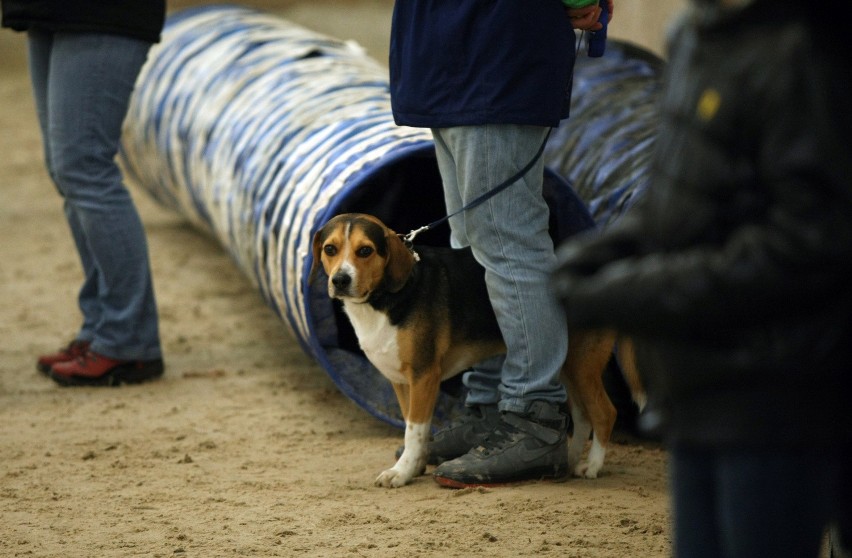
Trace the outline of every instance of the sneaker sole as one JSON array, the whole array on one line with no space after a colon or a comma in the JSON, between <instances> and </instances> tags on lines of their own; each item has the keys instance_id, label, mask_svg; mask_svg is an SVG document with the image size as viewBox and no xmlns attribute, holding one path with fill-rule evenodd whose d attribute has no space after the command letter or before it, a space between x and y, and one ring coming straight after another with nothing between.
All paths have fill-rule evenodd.
<instances>
[{"instance_id":1,"label":"sneaker sole","mask_svg":"<svg viewBox=\"0 0 852 558\"><path fill-rule=\"evenodd\" d=\"M548 467L544 469L536 469L529 471L522 477L488 480L489 481L463 480L458 480L443 476L433 475L435 482L444 487L456 489L482 487L489 488L507 486L526 482L545 481L558 482L567 480L569 476L567 465L564 470L560 469L554 472L552 467Z\"/></svg>"},{"instance_id":2,"label":"sneaker sole","mask_svg":"<svg viewBox=\"0 0 852 558\"><path fill-rule=\"evenodd\" d=\"M62 376L50 371L49 376L58 384L65 387L72 386L87 386L116 387L122 385L138 384L157 379L163 375L164 367L162 363L158 363L139 368L134 365L118 365L103 375L95 378L79 376Z\"/></svg>"}]
</instances>

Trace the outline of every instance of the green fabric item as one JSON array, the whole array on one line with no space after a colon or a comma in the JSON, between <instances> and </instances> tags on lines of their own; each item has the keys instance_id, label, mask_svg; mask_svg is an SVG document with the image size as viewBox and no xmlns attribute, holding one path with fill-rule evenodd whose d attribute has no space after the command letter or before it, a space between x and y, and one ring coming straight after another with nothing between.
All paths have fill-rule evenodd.
<instances>
[{"instance_id":1,"label":"green fabric item","mask_svg":"<svg viewBox=\"0 0 852 558\"><path fill-rule=\"evenodd\" d=\"M596 0L562 0L563 4L570 8L579 8L588 6L596 3Z\"/></svg>"}]
</instances>

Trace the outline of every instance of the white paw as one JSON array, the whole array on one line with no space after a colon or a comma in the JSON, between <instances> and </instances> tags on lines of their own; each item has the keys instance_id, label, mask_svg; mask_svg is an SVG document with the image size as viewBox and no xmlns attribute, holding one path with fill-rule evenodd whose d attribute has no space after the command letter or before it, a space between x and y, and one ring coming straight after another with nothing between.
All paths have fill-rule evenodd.
<instances>
[{"instance_id":1,"label":"white paw","mask_svg":"<svg viewBox=\"0 0 852 558\"><path fill-rule=\"evenodd\" d=\"M581 461L574 469L574 476L583 478L592 479L597 478L600 468L599 466L595 466L588 461Z\"/></svg>"},{"instance_id":2,"label":"white paw","mask_svg":"<svg viewBox=\"0 0 852 558\"><path fill-rule=\"evenodd\" d=\"M394 488L405 486L416 476L420 475L425 471L426 463L427 445L429 437L429 423L406 423L405 448L401 456L393 467L382 472L376 479L374 484L381 487Z\"/></svg>"},{"instance_id":3,"label":"white paw","mask_svg":"<svg viewBox=\"0 0 852 558\"><path fill-rule=\"evenodd\" d=\"M414 475L409 474L407 475L394 467L384 471L376 478L375 483L376 486L390 488L398 488L404 486L410 482Z\"/></svg>"}]
</instances>

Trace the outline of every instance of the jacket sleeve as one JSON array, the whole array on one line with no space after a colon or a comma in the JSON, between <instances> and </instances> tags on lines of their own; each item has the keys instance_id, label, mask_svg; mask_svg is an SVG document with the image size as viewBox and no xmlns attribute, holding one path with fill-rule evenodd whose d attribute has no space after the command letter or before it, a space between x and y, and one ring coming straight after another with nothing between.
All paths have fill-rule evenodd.
<instances>
[{"instance_id":1,"label":"jacket sleeve","mask_svg":"<svg viewBox=\"0 0 852 558\"><path fill-rule=\"evenodd\" d=\"M849 290L852 255L852 191L845 133L850 128L849 103L842 101L843 82L848 88L849 79L839 79L813 60L795 60L792 66L800 72L786 71L787 78L773 82L772 91L761 108L757 165L769 204L762 219L740 224L719 244L706 244L669 252L642 245L642 207L630 227L609 231L594 239L583 239L561 250L554 286L567 311L569 324L575 327L614 327L626 333L674 336L691 335L710 329L743 327L777 317L788 318L831 303L833 297L842 296ZM634 235L633 242L625 242L625 236Z\"/></svg>"}]
</instances>

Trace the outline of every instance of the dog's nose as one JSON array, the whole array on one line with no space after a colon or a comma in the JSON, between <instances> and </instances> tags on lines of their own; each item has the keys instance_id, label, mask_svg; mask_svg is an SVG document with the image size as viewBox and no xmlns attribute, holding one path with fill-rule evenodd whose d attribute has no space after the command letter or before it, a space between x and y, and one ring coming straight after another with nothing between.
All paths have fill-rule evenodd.
<instances>
[{"instance_id":1,"label":"dog's nose","mask_svg":"<svg viewBox=\"0 0 852 558\"><path fill-rule=\"evenodd\" d=\"M346 273L336 273L332 278L332 284L339 290L345 289L351 284L352 280L351 276Z\"/></svg>"}]
</instances>

